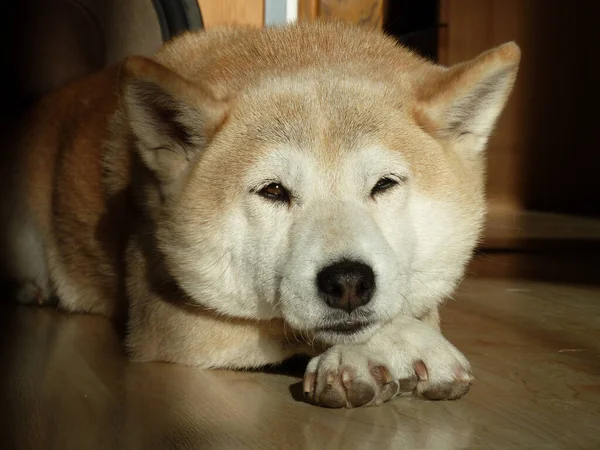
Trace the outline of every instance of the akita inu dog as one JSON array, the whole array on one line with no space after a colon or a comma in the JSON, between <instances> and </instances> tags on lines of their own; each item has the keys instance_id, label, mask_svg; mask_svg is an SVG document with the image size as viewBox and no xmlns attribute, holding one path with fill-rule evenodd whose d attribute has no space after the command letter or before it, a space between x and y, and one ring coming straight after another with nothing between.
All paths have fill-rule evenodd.
<instances>
[{"instance_id":1,"label":"akita inu dog","mask_svg":"<svg viewBox=\"0 0 600 450\"><path fill-rule=\"evenodd\" d=\"M31 113L4 155L2 230L4 274L18 286L17 295L23 303L45 303L56 297L61 310L117 316L126 307L128 324L126 346L133 361L161 360L206 368L250 368L278 362L299 352L314 355L305 372L304 389L310 402L333 408L380 404L400 394L435 399L456 399L468 391L472 378L468 360L440 334L438 307L457 285L479 237L484 213L485 145L513 86L520 57L519 47L511 42L449 69L420 58L384 34L337 23L315 23L268 29L225 29L183 35L166 44L153 58L137 57L47 95Z\"/></svg>"}]
</instances>

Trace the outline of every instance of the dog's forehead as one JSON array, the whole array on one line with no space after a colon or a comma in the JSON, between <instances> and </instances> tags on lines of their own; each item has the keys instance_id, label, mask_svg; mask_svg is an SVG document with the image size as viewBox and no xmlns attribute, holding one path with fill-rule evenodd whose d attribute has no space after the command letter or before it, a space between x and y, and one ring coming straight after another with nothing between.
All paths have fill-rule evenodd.
<instances>
[{"instance_id":1,"label":"dog's forehead","mask_svg":"<svg viewBox=\"0 0 600 450\"><path fill-rule=\"evenodd\" d=\"M395 86L362 78L349 78L343 74L321 73L304 73L291 77L269 78L253 89L249 89L240 101L240 107L234 119L242 123L248 140L268 149L286 144L292 147L314 152L320 152L329 157L366 147L371 147L393 128L392 124L404 123L408 126L407 110L402 106L408 104L407 96Z\"/></svg>"},{"instance_id":2,"label":"dog's forehead","mask_svg":"<svg viewBox=\"0 0 600 450\"><path fill-rule=\"evenodd\" d=\"M293 149L306 155L308 159L326 168L347 167L354 165L366 168L362 172L382 170L386 167L395 170L400 166L413 169L419 177L425 174L434 176L445 163L445 157L438 143L418 126L412 114L414 100L409 89L401 83L394 84L366 79L350 78L342 74L318 73L319 74L268 82L268 88L257 89L256 96L248 97L252 105L264 105L253 119L252 133L261 144L260 148L282 155L282 149Z\"/></svg>"},{"instance_id":3,"label":"dog's forehead","mask_svg":"<svg viewBox=\"0 0 600 450\"><path fill-rule=\"evenodd\" d=\"M210 170L203 168L203 179L207 179L207 173L217 173L232 186L239 185L235 174L249 174L252 185L279 176L298 176L302 178L303 174L350 175L353 180L366 177L413 170L420 177L425 173L435 174L443 162L440 158L439 147L416 123L412 117L411 92L403 86L365 78L354 78L335 71L299 72L291 76L265 78L261 83L248 88L238 99L228 122L205 162L212 161Z\"/></svg>"}]
</instances>

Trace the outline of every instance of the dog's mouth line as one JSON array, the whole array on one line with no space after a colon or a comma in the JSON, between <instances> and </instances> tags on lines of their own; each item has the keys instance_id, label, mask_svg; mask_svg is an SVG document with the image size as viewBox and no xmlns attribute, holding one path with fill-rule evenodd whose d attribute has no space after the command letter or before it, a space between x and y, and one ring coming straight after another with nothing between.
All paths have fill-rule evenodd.
<instances>
[{"instance_id":1,"label":"dog's mouth line","mask_svg":"<svg viewBox=\"0 0 600 450\"><path fill-rule=\"evenodd\" d=\"M316 331L331 333L340 334L353 334L357 332L361 331L371 326L373 322L354 322L352 323L341 323L328 326L320 327Z\"/></svg>"}]
</instances>

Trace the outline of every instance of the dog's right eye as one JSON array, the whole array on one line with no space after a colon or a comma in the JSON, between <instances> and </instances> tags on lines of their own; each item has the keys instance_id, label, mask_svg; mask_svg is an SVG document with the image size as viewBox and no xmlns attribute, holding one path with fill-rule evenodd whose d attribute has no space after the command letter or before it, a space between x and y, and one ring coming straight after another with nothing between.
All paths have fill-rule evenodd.
<instances>
[{"instance_id":1,"label":"dog's right eye","mask_svg":"<svg viewBox=\"0 0 600 450\"><path fill-rule=\"evenodd\" d=\"M259 195L272 201L285 203L289 204L291 200L290 195L288 191L285 187L278 183L272 183L259 190L258 193Z\"/></svg>"}]
</instances>

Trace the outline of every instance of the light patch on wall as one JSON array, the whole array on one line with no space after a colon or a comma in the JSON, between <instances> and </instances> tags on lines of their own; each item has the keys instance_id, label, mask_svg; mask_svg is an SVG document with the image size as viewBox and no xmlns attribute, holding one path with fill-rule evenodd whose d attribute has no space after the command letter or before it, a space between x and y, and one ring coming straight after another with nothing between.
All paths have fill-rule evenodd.
<instances>
[{"instance_id":1,"label":"light patch on wall","mask_svg":"<svg viewBox=\"0 0 600 450\"><path fill-rule=\"evenodd\" d=\"M281 25L287 23L294 22L297 20L298 12L298 0L265 0L265 26L272 26Z\"/></svg>"}]
</instances>

